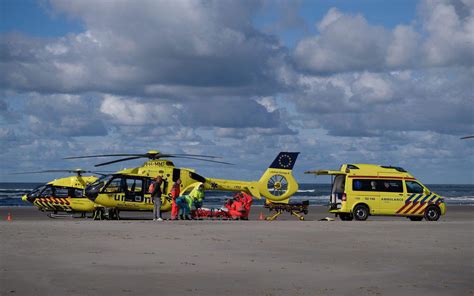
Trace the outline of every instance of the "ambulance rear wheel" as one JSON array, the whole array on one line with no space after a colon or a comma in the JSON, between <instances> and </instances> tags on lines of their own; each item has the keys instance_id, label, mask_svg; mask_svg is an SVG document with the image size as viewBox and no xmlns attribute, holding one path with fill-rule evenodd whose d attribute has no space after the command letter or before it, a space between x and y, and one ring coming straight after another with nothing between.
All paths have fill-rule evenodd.
<instances>
[{"instance_id":1,"label":"ambulance rear wheel","mask_svg":"<svg viewBox=\"0 0 474 296\"><path fill-rule=\"evenodd\" d=\"M354 209L354 216L355 220L361 221L365 221L368 217L369 213L369 208L365 205L359 204L361 205L357 205Z\"/></svg>"},{"instance_id":2,"label":"ambulance rear wheel","mask_svg":"<svg viewBox=\"0 0 474 296\"><path fill-rule=\"evenodd\" d=\"M427 221L437 221L440 217L441 213L439 208L436 206L430 206L426 208L424 216Z\"/></svg>"}]
</instances>

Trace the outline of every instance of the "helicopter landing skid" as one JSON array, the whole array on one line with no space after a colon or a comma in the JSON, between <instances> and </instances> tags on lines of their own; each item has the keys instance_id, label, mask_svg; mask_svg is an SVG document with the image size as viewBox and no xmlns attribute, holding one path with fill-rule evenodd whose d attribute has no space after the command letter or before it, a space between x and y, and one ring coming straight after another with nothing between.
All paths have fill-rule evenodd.
<instances>
[{"instance_id":1,"label":"helicopter landing skid","mask_svg":"<svg viewBox=\"0 0 474 296\"><path fill-rule=\"evenodd\" d=\"M308 214L309 200L308 202L307 200L300 203L292 203L288 204L280 203L268 203L264 205L264 207L269 209L270 212L275 212L274 214L265 218L266 220L271 221L275 220L280 215L284 212L288 212L293 216L297 218L302 221L305 220L304 215Z\"/></svg>"},{"instance_id":2,"label":"helicopter landing skid","mask_svg":"<svg viewBox=\"0 0 474 296\"><path fill-rule=\"evenodd\" d=\"M48 217L53 219L62 218L74 218L73 214L60 214L48 213L47 215Z\"/></svg>"}]
</instances>

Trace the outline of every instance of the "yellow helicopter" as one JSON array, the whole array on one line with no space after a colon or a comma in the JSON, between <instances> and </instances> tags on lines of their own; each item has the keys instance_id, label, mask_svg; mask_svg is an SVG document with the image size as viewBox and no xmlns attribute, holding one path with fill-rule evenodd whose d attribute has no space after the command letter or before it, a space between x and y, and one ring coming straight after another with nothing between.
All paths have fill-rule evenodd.
<instances>
[{"instance_id":1,"label":"yellow helicopter","mask_svg":"<svg viewBox=\"0 0 474 296\"><path fill-rule=\"evenodd\" d=\"M98 172L79 169L69 170L58 169L56 170L47 170L32 172L13 173L17 174L56 173L62 172L67 173L75 173L75 175L54 180L38 187L22 197L22 200L30 202L40 210L46 212L53 212L48 214L49 217L54 218L64 216L57 213L59 212L66 212L67 214L80 213L83 218L88 213L94 213L96 209L102 207L89 199L84 194L84 188L98 179L96 176L83 176L84 173L91 173L101 175L105 175Z\"/></svg>"},{"instance_id":2,"label":"yellow helicopter","mask_svg":"<svg viewBox=\"0 0 474 296\"><path fill-rule=\"evenodd\" d=\"M192 169L175 167L174 163L166 158L179 158L192 159L217 163L230 164L222 161L216 161L214 156L183 154L164 154L152 149L144 154L112 154L69 157L64 159L77 159L101 157L126 157L94 165L97 167L129 160L144 158L150 159L140 167L125 169L99 179L85 188L85 195L92 201L108 209L110 218L119 218L119 211L152 211L153 204L147 189L154 178L161 176L164 182L161 210L165 212L171 210L171 196L170 192L173 184L176 180L181 179L181 192L185 192L200 183L204 183L204 190L229 191L247 192L257 199L266 198L266 202L288 203L289 199L298 189L298 184L291 173L299 152L280 152L278 155L258 181L247 181L207 178L198 174ZM105 210L97 208L98 212Z\"/></svg>"}]
</instances>

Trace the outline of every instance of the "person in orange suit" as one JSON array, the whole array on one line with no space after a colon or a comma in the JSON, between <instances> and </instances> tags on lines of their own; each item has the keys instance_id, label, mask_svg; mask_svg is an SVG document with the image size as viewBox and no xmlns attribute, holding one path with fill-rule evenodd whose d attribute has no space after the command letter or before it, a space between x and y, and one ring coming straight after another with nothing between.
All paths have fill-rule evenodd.
<instances>
[{"instance_id":1,"label":"person in orange suit","mask_svg":"<svg viewBox=\"0 0 474 296\"><path fill-rule=\"evenodd\" d=\"M176 198L178 198L180 194L180 190L181 180L179 179L174 183L170 193L171 193L172 203L171 216L171 220L176 220L178 219L179 211L179 207L177 203L176 202Z\"/></svg>"},{"instance_id":2,"label":"person in orange suit","mask_svg":"<svg viewBox=\"0 0 474 296\"><path fill-rule=\"evenodd\" d=\"M242 195L242 199L244 211L242 215L242 218L246 220L248 220L248 218L250 211L251 206L253 202L253 198L250 195L243 192L242 191L241 197Z\"/></svg>"}]
</instances>

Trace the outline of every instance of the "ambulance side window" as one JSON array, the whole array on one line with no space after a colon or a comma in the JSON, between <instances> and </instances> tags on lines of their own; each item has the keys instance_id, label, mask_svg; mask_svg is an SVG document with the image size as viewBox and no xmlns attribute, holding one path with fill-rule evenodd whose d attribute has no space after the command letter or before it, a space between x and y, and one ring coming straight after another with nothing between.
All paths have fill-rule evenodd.
<instances>
[{"instance_id":1,"label":"ambulance side window","mask_svg":"<svg viewBox=\"0 0 474 296\"><path fill-rule=\"evenodd\" d=\"M378 183L377 180L363 179L354 179L352 185L352 189L355 191L378 191L377 188Z\"/></svg>"},{"instance_id":2,"label":"ambulance side window","mask_svg":"<svg viewBox=\"0 0 474 296\"><path fill-rule=\"evenodd\" d=\"M406 181L407 192L410 193L423 193L423 188L419 183L412 181Z\"/></svg>"},{"instance_id":3,"label":"ambulance side window","mask_svg":"<svg viewBox=\"0 0 474 296\"><path fill-rule=\"evenodd\" d=\"M381 183L379 187L380 187L380 191L385 192L403 192L402 180L380 180L379 182Z\"/></svg>"},{"instance_id":4,"label":"ambulance side window","mask_svg":"<svg viewBox=\"0 0 474 296\"><path fill-rule=\"evenodd\" d=\"M358 179L353 179L353 191L366 191L387 192L403 192L402 181L398 180L390 180Z\"/></svg>"}]
</instances>

